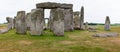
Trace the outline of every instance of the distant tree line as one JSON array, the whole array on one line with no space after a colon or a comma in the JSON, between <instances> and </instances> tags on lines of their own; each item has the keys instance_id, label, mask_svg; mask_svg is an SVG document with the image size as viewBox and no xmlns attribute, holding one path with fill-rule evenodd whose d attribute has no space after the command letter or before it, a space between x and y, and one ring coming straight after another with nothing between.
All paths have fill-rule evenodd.
<instances>
[{"instance_id":1,"label":"distant tree line","mask_svg":"<svg viewBox=\"0 0 120 52\"><path fill-rule=\"evenodd\" d=\"M88 23L88 25L104 25L104 23ZM113 26L120 25L120 23L113 23L115 24L110 24ZM84 24L85 24L85 23L84 22Z\"/></svg>"}]
</instances>

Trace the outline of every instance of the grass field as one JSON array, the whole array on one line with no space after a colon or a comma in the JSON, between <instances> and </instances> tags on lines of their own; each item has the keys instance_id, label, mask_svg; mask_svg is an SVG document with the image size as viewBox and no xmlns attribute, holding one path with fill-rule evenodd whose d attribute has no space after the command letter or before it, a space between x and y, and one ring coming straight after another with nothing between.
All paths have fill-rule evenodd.
<instances>
[{"instance_id":1,"label":"grass field","mask_svg":"<svg viewBox=\"0 0 120 52\"><path fill-rule=\"evenodd\" d=\"M53 36L53 33L48 30L44 31L43 35L41 36L31 36L28 32L27 35L16 34L15 31L16 30L12 30L7 33L3 34L0 34L0 52L120 52L120 36L116 37L100 38L96 38L91 36L96 33L111 32L116 32L120 34L120 26L113 26L111 27L111 31L104 31L103 26L97 26L98 28L97 32L92 32L86 31L76 30L73 32L65 32L65 36L63 37L59 37ZM0 28L2 28L5 26L0 26Z\"/></svg>"}]
</instances>

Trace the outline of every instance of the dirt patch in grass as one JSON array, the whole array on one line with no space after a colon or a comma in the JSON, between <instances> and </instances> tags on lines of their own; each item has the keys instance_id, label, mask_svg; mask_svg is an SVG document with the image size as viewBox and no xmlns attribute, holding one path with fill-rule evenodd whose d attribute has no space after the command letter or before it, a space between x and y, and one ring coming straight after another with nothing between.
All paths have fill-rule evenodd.
<instances>
[{"instance_id":1,"label":"dirt patch in grass","mask_svg":"<svg viewBox=\"0 0 120 52\"><path fill-rule=\"evenodd\" d=\"M18 42L19 44L30 45L34 42L32 42L27 40L22 40Z\"/></svg>"},{"instance_id":2,"label":"dirt patch in grass","mask_svg":"<svg viewBox=\"0 0 120 52\"><path fill-rule=\"evenodd\" d=\"M73 41L60 41L61 44L75 44L77 42Z\"/></svg>"},{"instance_id":3,"label":"dirt patch in grass","mask_svg":"<svg viewBox=\"0 0 120 52\"><path fill-rule=\"evenodd\" d=\"M120 46L120 38L116 38L109 41L112 43Z\"/></svg>"},{"instance_id":4,"label":"dirt patch in grass","mask_svg":"<svg viewBox=\"0 0 120 52\"><path fill-rule=\"evenodd\" d=\"M76 35L77 36L73 35L69 35L69 37L73 39L80 38L80 36Z\"/></svg>"}]
</instances>

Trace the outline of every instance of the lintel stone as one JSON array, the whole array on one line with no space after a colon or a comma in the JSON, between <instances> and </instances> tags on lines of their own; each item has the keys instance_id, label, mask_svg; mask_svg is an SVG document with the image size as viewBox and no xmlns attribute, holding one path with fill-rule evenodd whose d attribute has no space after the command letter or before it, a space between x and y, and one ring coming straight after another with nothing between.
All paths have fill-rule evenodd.
<instances>
[{"instance_id":1,"label":"lintel stone","mask_svg":"<svg viewBox=\"0 0 120 52\"><path fill-rule=\"evenodd\" d=\"M39 8L49 9L56 8L62 8L69 9L70 7L70 10L73 6L73 4L63 4L52 2L43 2L45 3L40 3L36 4L36 7Z\"/></svg>"}]
</instances>

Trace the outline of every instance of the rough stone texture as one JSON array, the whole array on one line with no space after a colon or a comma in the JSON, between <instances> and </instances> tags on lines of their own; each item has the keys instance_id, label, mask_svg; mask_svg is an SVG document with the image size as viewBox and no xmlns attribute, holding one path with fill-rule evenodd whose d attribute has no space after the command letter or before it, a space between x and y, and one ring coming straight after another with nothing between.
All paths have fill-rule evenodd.
<instances>
[{"instance_id":1,"label":"rough stone texture","mask_svg":"<svg viewBox=\"0 0 120 52\"><path fill-rule=\"evenodd\" d=\"M73 31L74 30L73 26L74 28L73 21L73 10L71 9L64 9L64 16L65 14L64 21L64 27L65 31Z\"/></svg>"},{"instance_id":2,"label":"rough stone texture","mask_svg":"<svg viewBox=\"0 0 120 52\"><path fill-rule=\"evenodd\" d=\"M85 25L85 30L88 30L88 22L86 22Z\"/></svg>"},{"instance_id":3,"label":"rough stone texture","mask_svg":"<svg viewBox=\"0 0 120 52\"><path fill-rule=\"evenodd\" d=\"M84 28L84 7L82 5L81 9L80 20L80 29L83 30Z\"/></svg>"},{"instance_id":4,"label":"rough stone texture","mask_svg":"<svg viewBox=\"0 0 120 52\"><path fill-rule=\"evenodd\" d=\"M14 16L14 28L16 28L16 16Z\"/></svg>"},{"instance_id":5,"label":"rough stone texture","mask_svg":"<svg viewBox=\"0 0 120 52\"><path fill-rule=\"evenodd\" d=\"M14 19L9 17L6 17L6 19L8 23L8 28L7 26L8 30L14 29Z\"/></svg>"},{"instance_id":6,"label":"rough stone texture","mask_svg":"<svg viewBox=\"0 0 120 52\"><path fill-rule=\"evenodd\" d=\"M80 15L80 12L78 11L74 11L76 12L73 12L74 17L76 15Z\"/></svg>"},{"instance_id":7,"label":"rough stone texture","mask_svg":"<svg viewBox=\"0 0 120 52\"><path fill-rule=\"evenodd\" d=\"M93 35L93 37L114 37L119 35L119 34L114 32L111 32L107 33L98 33Z\"/></svg>"},{"instance_id":8,"label":"rough stone texture","mask_svg":"<svg viewBox=\"0 0 120 52\"><path fill-rule=\"evenodd\" d=\"M97 27L90 26L89 28L88 26L88 31L92 32L96 32L97 28Z\"/></svg>"},{"instance_id":9,"label":"rough stone texture","mask_svg":"<svg viewBox=\"0 0 120 52\"><path fill-rule=\"evenodd\" d=\"M73 7L73 5L71 4L60 4L59 7L61 8L68 9L72 9Z\"/></svg>"},{"instance_id":10,"label":"rough stone texture","mask_svg":"<svg viewBox=\"0 0 120 52\"><path fill-rule=\"evenodd\" d=\"M44 21L44 10L41 8L37 9L33 9L31 12L30 23L30 34L33 35L41 35L43 31Z\"/></svg>"},{"instance_id":11,"label":"rough stone texture","mask_svg":"<svg viewBox=\"0 0 120 52\"><path fill-rule=\"evenodd\" d=\"M55 10L56 9L51 9L50 14L49 26L49 27L52 32L54 27L53 26L53 18Z\"/></svg>"},{"instance_id":12,"label":"rough stone texture","mask_svg":"<svg viewBox=\"0 0 120 52\"><path fill-rule=\"evenodd\" d=\"M10 30L6 29L0 29L0 34L3 34L8 32Z\"/></svg>"},{"instance_id":13,"label":"rough stone texture","mask_svg":"<svg viewBox=\"0 0 120 52\"><path fill-rule=\"evenodd\" d=\"M73 18L74 16L74 29L79 30L80 28L80 15L79 17L80 12L76 12L72 13L74 14Z\"/></svg>"},{"instance_id":14,"label":"rough stone texture","mask_svg":"<svg viewBox=\"0 0 120 52\"><path fill-rule=\"evenodd\" d=\"M110 21L109 16L106 16L105 24L104 29L106 30L110 30Z\"/></svg>"},{"instance_id":15,"label":"rough stone texture","mask_svg":"<svg viewBox=\"0 0 120 52\"><path fill-rule=\"evenodd\" d=\"M25 11L18 11L17 15L15 19L16 23L15 21L16 25L16 33L21 34L26 34L26 26L25 15Z\"/></svg>"},{"instance_id":16,"label":"rough stone texture","mask_svg":"<svg viewBox=\"0 0 120 52\"><path fill-rule=\"evenodd\" d=\"M63 4L52 2L43 2L45 3L40 3L36 4L36 7L39 8L52 9L59 8L63 8L70 9L74 6L71 4Z\"/></svg>"},{"instance_id":17,"label":"rough stone texture","mask_svg":"<svg viewBox=\"0 0 120 52\"><path fill-rule=\"evenodd\" d=\"M53 27L53 33L57 36L64 36L64 9L58 8L53 10L55 11L52 13L53 21L53 25L52 23Z\"/></svg>"},{"instance_id":18,"label":"rough stone texture","mask_svg":"<svg viewBox=\"0 0 120 52\"><path fill-rule=\"evenodd\" d=\"M49 21L49 18L44 18L44 26L44 30L49 29L49 24L47 23L45 23L46 20Z\"/></svg>"},{"instance_id":19,"label":"rough stone texture","mask_svg":"<svg viewBox=\"0 0 120 52\"><path fill-rule=\"evenodd\" d=\"M27 13L26 15L26 19L24 20L26 20L27 30L30 30L30 21L31 13Z\"/></svg>"}]
</instances>

